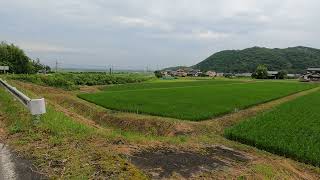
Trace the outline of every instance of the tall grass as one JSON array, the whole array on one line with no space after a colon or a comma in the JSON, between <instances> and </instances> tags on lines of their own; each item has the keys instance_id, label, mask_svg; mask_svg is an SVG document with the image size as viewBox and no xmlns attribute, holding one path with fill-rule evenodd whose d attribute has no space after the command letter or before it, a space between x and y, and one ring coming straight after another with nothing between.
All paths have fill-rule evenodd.
<instances>
[{"instance_id":1,"label":"tall grass","mask_svg":"<svg viewBox=\"0 0 320 180\"><path fill-rule=\"evenodd\" d=\"M78 123L66 116L61 112L56 111L49 105L47 105L47 113L41 116L40 123L36 126L34 126L33 118L24 106L14 100L11 95L4 91L4 89L0 88L1 110L9 117L6 119L15 120L6 122L9 127L11 133L27 132L31 132L36 133L35 131L37 130L48 133L54 136L71 136L69 135L78 136L85 136L87 137L91 135L93 131L93 129L89 127L82 124Z\"/></svg>"}]
</instances>

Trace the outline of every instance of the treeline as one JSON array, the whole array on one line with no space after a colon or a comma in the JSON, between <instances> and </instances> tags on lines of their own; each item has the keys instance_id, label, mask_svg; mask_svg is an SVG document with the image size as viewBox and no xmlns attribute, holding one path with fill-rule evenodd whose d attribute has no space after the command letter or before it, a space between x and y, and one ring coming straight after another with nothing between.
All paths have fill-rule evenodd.
<instances>
[{"instance_id":1,"label":"treeline","mask_svg":"<svg viewBox=\"0 0 320 180\"><path fill-rule=\"evenodd\" d=\"M197 69L206 70L213 70L218 72L231 73L237 73L254 72L257 66L264 64L269 70L273 70L277 71L284 70L290 73L303 73L307 68L312 67L320 67L320 50L318 49L311 48L299 46L300 47L295 47L283 49L279 49L277 48L273 49L257 47L249 48L242 50L228 50L219 52L214 54L203 61L192 67Z\"/></svg>"},{"instance_id":2,"label":"treeline","mask_svg":"<svg viewBox=\"0 0 320 180\"><path fill-rule=\"evenodd\" d=\"M35 60L30 59L25 53L23 50L13 44L9 44L5 42L1 42L0 45L0 66L9 66L9 73L22 74L32 74L36 73L40 71L50 71L50 67L42 64L40 63L39 59Z\"/></svg>"},{"instance_id":3,"label":"treeline","mask_svg":"<svg viewBox=\"0 0 320 180\"><path fill-rule=\"evenodd\" d=\"M68 90L72 90L79 89L79 85L86 85L90 86L95 85L121 84L132 83L137 83L146 81L155 77L136 74L117 74L111 75L103 73L55 73L53 74L49 74L45 75L41 74L28 75L24 74L16 75L12 75L8 76L8 78L22 81L34 83L39 85L43 85L61 88Z\"/></svg>"}]
</instances>

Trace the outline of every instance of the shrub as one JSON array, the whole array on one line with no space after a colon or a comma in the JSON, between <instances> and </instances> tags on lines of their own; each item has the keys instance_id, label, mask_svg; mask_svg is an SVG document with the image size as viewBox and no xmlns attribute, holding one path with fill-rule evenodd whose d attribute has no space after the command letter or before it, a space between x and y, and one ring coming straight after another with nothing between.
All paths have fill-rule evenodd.
<instances>
[{"instance_id":1,"label":"shrub","mask_svg":"<svg viewBox=\"0 0 320 180\"><path fill-rule=\"evenodd\" d=\"M41 85L45 85L55 87L62 88L67 90L71 90L78 89L80 85L86 85L90 86L95 85L121 84L132 83L137 83L145 81L150 79L152 77L142 75L134 74L121 74L111 75L103 73L57 73L45 75L41 74L31 75L24 74L18 75L13 75L9 76L9 78L22 81L29 82Z\"/></svg>"}]
</instances>

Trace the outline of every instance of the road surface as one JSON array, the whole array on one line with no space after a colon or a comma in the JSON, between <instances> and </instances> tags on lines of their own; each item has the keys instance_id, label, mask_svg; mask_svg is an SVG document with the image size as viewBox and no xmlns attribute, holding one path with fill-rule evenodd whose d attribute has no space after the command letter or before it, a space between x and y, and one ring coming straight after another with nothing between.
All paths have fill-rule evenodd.
<instances>
[{"instance_id":1,"label":"road surface","mask_svg":"<svg viewBox=\"0 0 320 180\"><path fill-rule=\"evenodd\" d=\"M14 153L11 152L9 148L5 145L1 143L0 144L0 180L29 180L46 179L46 178L37 173L33 172L30 167L31 167L31 163L30 162L17 157Z\"/></svg>"}]
</instances>

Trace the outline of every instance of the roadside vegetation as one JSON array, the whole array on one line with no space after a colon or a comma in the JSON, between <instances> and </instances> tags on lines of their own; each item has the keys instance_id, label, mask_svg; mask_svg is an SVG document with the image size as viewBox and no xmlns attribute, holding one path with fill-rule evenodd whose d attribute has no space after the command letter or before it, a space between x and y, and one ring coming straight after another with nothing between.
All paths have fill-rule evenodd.
<instances>
[{"instance_id":1,"label":"roadside vegetation","mask_svg":"<svg viewBox=\"0 0 320 180\"><path fill-rule=\"evenodd\" d=\"M55 87L62 88L66 90L72 90L79 89L79 86L87 85L85 86L100 85L117 84L136 83L146 81L152 79L153 77L145 75L137 74L114 74L110 75L105 73L54 73L52 74L36 74L32 75L24 74L12 75L8 75L7 78L17 80L34 83L35 84Z\"/></svg>"},{"instance_id":2,"label":"roadside vegetation","mask_svg":"<svg viewBox=\"0 0 320 180\"><path fill-rule=\"evenodd\" d=\"M0 91L0 113L3 117L0 122L6 127L8 135L6 140L15 151L18 154L26 159L32 159L34 164L33 171L40 173L44 176L54 179L89 179L112 178L120 179L129 177L133 179L147 179L142 173L112 150L109 145L115 140L122 135L120 133L107 131L101 132L94 128L75 121L61 112L56 111L51 105L47 106L47 113L43 115L40 122L36 125L33 124L33 120L31 116L19 102L15 101L10 94L1 88Z\"/></svg>"},{"instance_id":3,"label":"roadside vegetation","mask_svg":"<svg viewBox=\"0 0 320 180\"><path fill-rule=\"evenodd\" d=\"M238 124L230 128L225 131L225 136L230 139L254 146L267 151L308 163L318 166L320 166L320 132L320 115L319 111L320 101L320 93L318 90L317 92L307 95L281 105L268 112L263 113Z\"/></svg>"},{"instance_id":4,"label":"roadside vegetation","mask_svg":"<svg viewBox=\"0 0 320 180\"><path fill-rule=\"evenodd\" d=\"M107 91L89 94L83 94L77 95L81 98L106 108L137 113L143 113L162 116L196 121L208 119L228 113L233 112L258 104L282 97L297 92L315 87L316 86L311 84L291 83L267 82L247 82L217 81L213 80L210 82L203 81L180 83L177 85L172 84L170 88L165 88L160 84L142 84L140 89L135 85L132 89L129 85L111 89L111 91Z\"/></svg>"}]
</instances>

